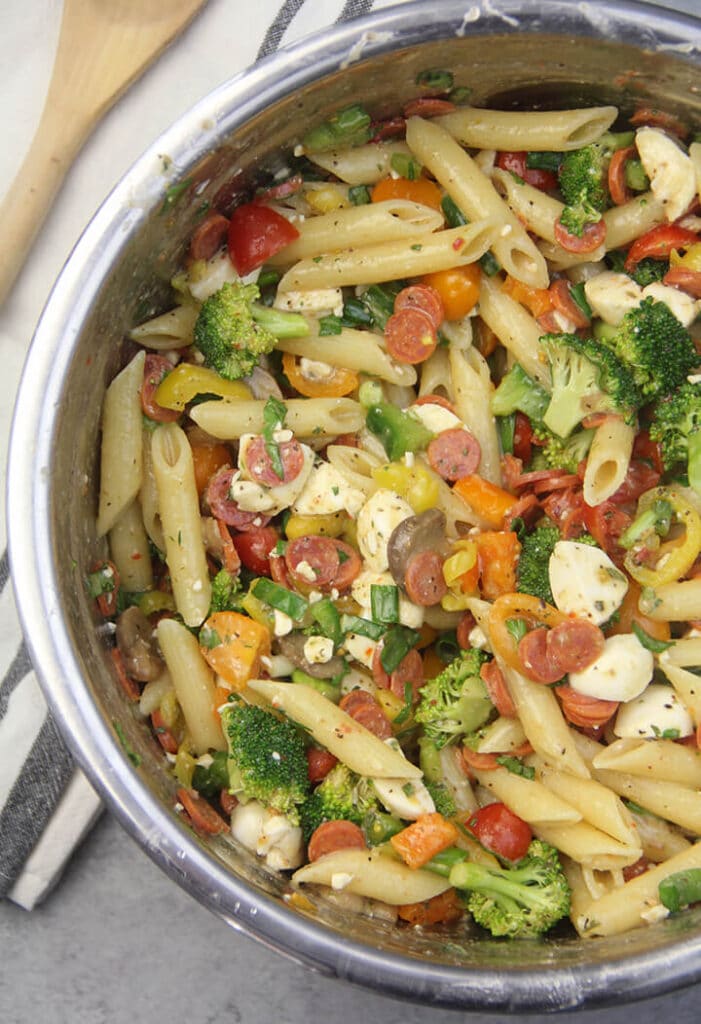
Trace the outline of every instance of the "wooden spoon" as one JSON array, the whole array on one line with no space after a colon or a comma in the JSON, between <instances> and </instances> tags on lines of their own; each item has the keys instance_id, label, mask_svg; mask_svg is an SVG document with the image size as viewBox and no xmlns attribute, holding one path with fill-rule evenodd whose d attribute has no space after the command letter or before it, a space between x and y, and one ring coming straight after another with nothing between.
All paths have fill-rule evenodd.
<instances>
[{"instance_id":1,"label":"wooden spoon","mask_svg":"<svg viewBox=\"0 0 701 1024\"><path fill-rule=\"evenodd\" d=\"M63 0L63 13L56 57L46 101L36 134L26 157L0 208L0 222L3 226L3 261L0 267L0 304L4 300L61 185L69 167L92 130L117 99L145 70L190 22L207 0Z\"/></svg>"}]
</instances>

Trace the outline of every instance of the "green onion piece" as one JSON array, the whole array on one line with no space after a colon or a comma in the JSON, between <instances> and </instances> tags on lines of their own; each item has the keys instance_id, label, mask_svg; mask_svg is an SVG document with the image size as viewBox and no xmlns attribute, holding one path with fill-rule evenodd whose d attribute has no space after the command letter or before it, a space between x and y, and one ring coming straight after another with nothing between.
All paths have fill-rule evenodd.
<instances>
[{"instance_id":1,"label":"green onion piece","mask_svg":"<svg viewBox=\"0 0 701 1024\"><path fill-rule=\"evenodd\" d=\"M411 649L418 643L420 636L418 631L402 625L394 625L385 635L380 658L382 666L387 673L391 674L398 666Z\"/></svg>"},{"instance_id":2,"label":"green onion piece","mask_svg":"<svg viewBox=\"0 0 701 1024\"><path fill-rule=\"evenodd\" d=\"M348 196L352 204L356 206L369 204L371 200L370 189L365 185L358 185L354 186L351 186L348 191Z\"/></svg>"},{"instance_id":3,"label":"green onion piece","mask_svg":"<svg viewBox=\"0 0 701 1024\"><path fill-rule=\"evenodd\" d=\"M189 187L192 183L192 178L188 178L183 181L169 187L166 191L162 205L159 211L160 216L171 209L177 202L181 196Z\"/></svg>"},{"instance_id":4,"label":"green onion piece","mask_svg":"<svg viewBox=\"0 0 701 1024\"><path fill-rule=\"evenodd\" d=\"M140 755L132 749L128 741L125 732L121 723L114 719L112 723L121 745L129 759L135 767L139 767L142 760Z\"/></svg>"},{"instance_id":5,"label":"green onion piece","mask_svg":"<svg viewBox=\"0 0 701 1024\"><path fill-rule=\"evenodd\" d=\"M492 277L501 270L500 264L490 251L487 251L480 257L479 262L481 268L487 276Z\"/></svg>"},{"instance_id":6,"label":"green onion piece","mask_svg":"<svg viewBox=\"0 0 701 1024\"><path fill-rule=\"evenodd\" d=\"M453 74L449 71L444 69L426 69L417 74L415 81L418 86L436 92L448 92L453 88L454 80Z\"/></svg>"},{"instance_id":7,"label":"green onion piece","mask_svg":"<svg viewBox=\"0 0 701 1024\"><path fill-rule=\"evenodd\" d=\"M515 412L505 416L497 416L497 425L501 447L503 454L513 454L515 435L515 421L516 423Z\"/></svg>"},{"instance_id":8,"label":"green onion piece","mask_svg":"<svg viewBox=\"0 0 701 1024\"><path fill-rule=\"evenodd\" d=\"M372 584L370 588L371 610L373 621L386 624L398 623L399 619L399 594L398 587L394 585L384 585Z\"/></svg>"},{"instance_id":9,"label":"green onion piece","mask_svg":"<svg viewBox=\"0 0 701 1024\"><path fill-rule=\"evenodd\" d=\"M640 642L642 646L653 653L661 653L674 645L674 641L666 642L653 637L637 622L633 621L631 625L632 631Z\"/></svg>"},{"instance_id":10,"label":"green onion piece","mask_svg":"<svg viewBox=\"0 0 701 1024\"><path fill-rule=\"evenodd\" d=\"M378 640L385 634L386 630L385 625L361 617L349 614L344 614L341 618L341 629L345 635L350 633L360 635L374 640Z\"/></svg>"},{"instance_id":11,"label":"green onion piece","mask_svg":"<svg viewBox=\"0 0 701 1024\"><path fill-rule=\"evenodd\" d=\"M396 152L391 155L390 165L393 170L402 177L411 181L418 179L421 174L422 166L410 156L405 153L400 152Z\"/></svg>"},{"instance_id":12,"label":"green onion piece","mask_svg":"<svg viewBox=\"0 0 701 1024\"><path fill-rule=\"evenodd\" d=\"M455 630L450 630L440 635L435 642L435 651L439 658L446 664L452 662L459 654L461 649L458 643Z\"/></svg>"},{"instance_id":13,"label":"green onion piece","mask_svg":"<svg viewBox=\"0 0 701 1024\"><path fill-rule=\"evenodd\" d=\"M328 597L321 600L310 604L310 611L313 618L317 623L322 631L323 635L333 640L335 647L341 643L343 636L341 625L339 612L333 602Z\"/></svg>"},{"instance_id":14,"label":"green onion piece","mask_svg":"<svg viewBox=\"0 0 701 1024\"><path fill-rule=\"evenodd\" d=\"M229 789L229 780L226 751L215 751L211 756L211 763L207 766L197 764L194 769L192 777L192 786L202 795L208 798L213 798L219 795L222 789Z\"/></svg>"},{"instance_id":15,"label":"green onion piece","mask_svg":"<svg viewBox=\"0 0 701 1024\"><path fill-rule=\"evenodd\" d=\"M570 296L575 303L587 318L591 320L593 315L592 310L587 300L585 290L584 282L580 282L570 287Z\"/></svg>"},{"instance_id":16,"label":"green onion piece","mask_svg":"<svg viewBox=\"0 0 701 1024\"><path fill-rule=\"evenodd\" d=\"M441 207L449 228L459 227L468 223L468 219L450 196L447 194L441 199Z\"/></svg>"},{"instance_id":17,"label":"green onion piece","mask_svg":"<svg viewBox=\"0 0 701 1024\"><path fill-rule=\"evenodd\" d=\"M295 669L291 675L292 683L306 685L320 693L332 702L337 704L340 700L341 696L340 685L329 679L319 679L310 675L299 669Z\"/></svg>"},{"instance_id":18,"label":"green onion piece","mask_svg":"<svg viewBox=\"0 0 701 1024\"><path fill-rule=\"evenodd\" d=\"M535 769L531 766L526 765L518 758L507 755L501 755L496 758L497 763L501 766L505 767L510 773L532 780L535 778Z\"/></svg>"},{"instance_id":19,"label":"green onion piece","mask_svg":"<svg viewBox=\"0 0 701 1024\"><path fill-rule=\"evenodd\" d=\"M447 98L455 104L458 105L463 105L467 103L472 94L472 90L471 87L463 86L458 86L450 91Z\"/></svg>"},{"instance_id":20,"label":"green onion piece","mask_svg":"<svg viewBox=\"0 0 701 1024\"><path fill-rule=\"evenodd\" d=\"M549 171L557 173L562 159L562 153L551 151L531 151L526 154L526 158L525 165L527 169L537 169Z\"/></svg>"},{"instance_id":21,"label":"green onion piece","mask_svg":"<svg viewBox=\"0 0 701 1024\"><path fill-rule=\"evenodd\" d=\"M279 480L284 480L284 468L278 444L274 441L274 433L283 426L287 411L286 405L271 395L265 403L263 415L264 424L262 433L265 441L265 450L271 460L272 468Z\"/></svg>"},{"instance_id":22,"label":"green onion piece","mask_svg":"<svg viewBox=\"0 0 701 1024\"><path fill-rule=\"evenodd\" d=\"M391 837L395 835L405 827L403 821L391 814L379 811L370 811L363 820L362 828L369 846L377 846L389 841Z\"/></svg>"},{"instance_id":23,"label":"green onion piece","mask_svg":"<svg viewBox=\"0 0 701 1024\"><path fill-rule=\"evenodd\" d=\"M341 318L334 315L328 315L319 319L318 330L319 336L328 336L341 334L343 326Z\"/></svg>"},{"instance_id":24,"label":"green onion piece","mask_svg":"<svg viewBox=\"0 0 701 1024\"><path fill-rule=\"evenodd\" d=\"M369 141L371 134L371 117L359 104L355 104L334 113L326 120L312 129L302 139L303 148L309 152L320 152L332 149L361 145Z\"/></svg>"},{"instance_id":25,"label":"green onion piece","mask_svg":"<svg viewBox=\"0 0 701 1024\"><path fill-rule=\"evenodd\" d=\"M276 285L280 280L282 275L279 271L272 269L268 269L261 272L258 277L256 283L260 290Z\"/></svg>"},{"instance_id":26,"label":"green onion piece","mask_svg":"<svg viewBox=\"0 0 701 1024\"><path fill-rule=\"evenodd\" d=\"M344 302L342 323L346 326L355 327L371 327L373 324L373 318L370 311L361 298L351 297Z\"/></svg>"},{"instance_id":27,"label":"green onion piece","mask_svg":"<svg viewBox=\"0 0 701 1024\"><path fill-rule=\"evenodd\" d=\"M252 587L252 593L260 600L288 616L295 621L301 620L309 609L309 604L305 599L284 587L265 577L261 577L255 581Z\"/></svg>"},{"instance_id":28,"label":"green onion piece","mask_svg":"<svg viewBox=\"0 0 701 1024\"><path fill-rule=\"evenodd\" d=\"M450 847L434 855L425 867L440 875L448 877L452 868L456 865L464 861L468 858L468 854L463 850L457 847Z\"/></svg>"},{"instance_id":29,"label":"green onion piece","mask_svg":"<svg viewBox=\"0 0 701 1024\"><path fill-rule=\"evenodd\" d=\"M397 725L404 724L409 718L412 712L413 700L413 687L411 682L406 682L404 686L403 700L404 700L403 706L399 712L395 717L393 721L393 725Z\"/></svg>"},{"instance_id":30,"label":"green onion piece","mask_svg":"<svg viewBox=\"0 0 701 1024\"><path fill-rule=\"evenodd\" d=\"M661 881L658 888L659 898L663 905L672 912L676 912L684 907L701 900L701 868L692 868L670 875Z\"/></svg>"}]
</instances>

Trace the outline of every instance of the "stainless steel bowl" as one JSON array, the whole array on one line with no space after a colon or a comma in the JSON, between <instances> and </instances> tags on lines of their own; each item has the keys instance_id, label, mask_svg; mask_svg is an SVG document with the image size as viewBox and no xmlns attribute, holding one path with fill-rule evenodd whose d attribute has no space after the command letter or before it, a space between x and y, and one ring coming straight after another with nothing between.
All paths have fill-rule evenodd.
<instances>
[{"instance_id":1,"label":"stainless steel bowl","mask_svg":"<svg viewBox=\"0 0 701 1024\"><path fill-rule=\"evenodd\" d=\"M208 843L185 828L173 810L174 787L153 740L119 692L84 581L86 570L102 550L95 536L97 455L100 409L104 388L122 362L125 330L163 306L171 273L177 266L201 203L223 188L241 190L259 173L275 169L279 156L310 124L352 99L382 116L416 93L415 75L427 67L451 67L458 83L471 85L474 105L559 107L592 102L617 103L625 113L642 100L683 116L701 130L701 21L638 3L543 0L428 0L402 5L312 36L223 85L177 122L141 158L105 202L86 231L57 282L38 327L23 376L13 428L9 473L9 526L13 572L21 618L45 694L78 761L119 819L161 868L231 925L304 965L395 996L445 1007L508 1011L551 1010L639 999L701 980L701 908L615 939L579 940L566 933L544 941L507 944L474 936L449 942L349 914L322 902L312 911L294 910L285 900L285 882L266 873L253 857L219 837ZM193 184L169 210L161 211L168 185L189 178ZM141 761L135 768L117 736L117 727ZM172 159L164 171L163 153Z\"/></svg>"}]
</instances>

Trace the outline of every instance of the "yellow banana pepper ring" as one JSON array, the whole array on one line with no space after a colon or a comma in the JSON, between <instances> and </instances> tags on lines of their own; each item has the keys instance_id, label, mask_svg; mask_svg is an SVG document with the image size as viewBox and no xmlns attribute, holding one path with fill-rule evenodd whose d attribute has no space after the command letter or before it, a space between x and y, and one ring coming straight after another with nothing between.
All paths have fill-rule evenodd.
<instances>
[{"instance_id":1,"label":"yellow banana pepper ring","mask_svg":"<svg viewBox=\"0 0 701 1024\"><path fill-rule=\"evenodd\" d=\"M513 592L500 595L493 603L489 617L489 634L493 651L502 658L507 665L523 674L524 667L518 653L517 641L508 629L507 622L512 619L525 619L531 628L538 626L554 627L567 620L568 616L541 599L530 595Z\"/></svg>"},{"instance_id":2,"label":"yellow banana pepper ring","mask_svg":"<svg viewBox=\"0 0 701 1024\"><path fill-rule=\"evenodd\" d=\"M676 524L684 527L684 533L661 544L654 568L635 561L634 549L628 552L624 560L625 567L633 579L643 587L652 588L679 580L686 575L701 551L701 519L697 511L679 492L672 488L658 487L643 494L638 504L638 514L642 513L656 501L661 500L667 501L672 507Z\"/></svg>"},{"instance_id":3,"label":"yellow banana pepper ring","mask_svg":"<svg viewBox=\"0 0 701 1024\"><path fill-rule=\"evenodd\" d=\"M252 395L248 386L241 381L226 380L213 370L203 366L182 362L177 365L163 380L156 390L155 401L164 408L182 411L188 403L198 395L213 395L224 398L235 399L250 399Z\"/></svg>"}]
</instances>

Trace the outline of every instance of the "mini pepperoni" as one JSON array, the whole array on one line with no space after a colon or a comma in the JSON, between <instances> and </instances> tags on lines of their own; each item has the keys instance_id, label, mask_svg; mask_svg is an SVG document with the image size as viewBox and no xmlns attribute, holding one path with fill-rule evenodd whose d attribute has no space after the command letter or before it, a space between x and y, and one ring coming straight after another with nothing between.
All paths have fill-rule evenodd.
<instances>
[{"instance_id":1,"label":"mini pepperoni","mask_svg":"<svg viewBox=\"0 0 701 1024\"><path fill-rule=\"evenodd\" d=\"M364 704L372 704L376 703L374 696L368 690L358 687L343 696L338 704L340 708L352 717L354 710Z\"/></svg>"},{"instance_id":2,"label":"mini pepperoni","mask_svg":"<svg viewBox=\"0 0 701 1024\"><path fill-rule=\"evenodd\" d=\"M668 270L663 279L663 284L674 287L685 292L695 299L701 299L701 271L688 269L682 266L675 266Z\"/></svg>"},{"instance_id":3,"label":"mini pepperoni","mask_svg":"<svg viewBox=\"0 0 701 1024\"><path fill-rule=\"evenodd\" d=\"M580 693L566 684L557 687L556 693L561 705L564 716L570 723L581 728L601 727L611 719L618 709L619 702L600 699Z\"/></svg>"},{"instance_id":4,"label":"mini pepperoni","mask_svg":"<svg viewBox=\"0 0 701 1024\"><path fill-rule=\"evenodd\" d=\"M504 521L504 528L508 530L512 528L512 524L517 520L521 520L529 528L533 527L536 521L541 517L542 511L540 503L535 494L528 493L519 498L506 514Z\"/></svg>"},{"instance_id":5,"label":"mini pepperoni","mask_svg":"<svg viewBox=\"0 0 701 1024\"><path fill-rule=\"evenodd\" d=\"M232 537L228 526L221 520L215 520L218 532L221 542L221 563L224 569L232 575L237 575L241 567L241 560L236 546Z\"/></svg>"},{"instance_id":6,"label":"mini pepperoni","mask_svg":"<svg viewBox=\"0 0 701 1024\"><path fill-rule=\"evenodd\" d=\"M466 611L462 615L456 629L456 636L458 644L461 648L466 650L471 648L470 635L477 624L472 612Z\"/></svg>"},{"instance_id":7,"label":"mini pepperoni","mask_svg":"<svg viewBox=\"0 0 701 1024\"><path fill-rule=\"evenodd\" d=\"M114 665L119 684L125 695L131 702L135 702L139 701L141 694L141 689L137 682L127 674L123 659L120 651L116 646L109 651Z\"/></svg>"},{"instance_id":8,"label":"mini pepperoni","mask_svg":"<svg viewBox=\"0 0 701 1024\"><path fill-rule=\"evenodd\" d=\"M376 122L371 125L371 131L374 133L369 141L373 144L389 138L403 137L406 130L406 119L401 116L397 116L381 122Z\"/></svg>"},{"instance_id":9,"label":"mini pepperoni","mask_svg":"<svg viewBox=\"0 0 701 1024\"><path fill-rule=\"evenodd\" d=\"M269 556L270 576L275 581L288 589L292 589L292 584L285 560L282 555L275 555L271 553Z\"/></svg>"},{"instance_id":10,"label":"mini pepperoni","mask_svg":"<svg viewBox=\"0 0 701 1024\"><path fill-rule=\"evenodd\" d=\"M421 396L414 402L415 405L420 406L428 404L436 404L449 411L455 413L454 405L445 397L435 393L425 395Z\"/></svg>"},{"instance_id":11,"label":"mini pepperoni","mask_svg":"<svg viewBox=\"0 0 701 1024\"><path fill-rule=\"evenodd\" d=\"M338 554L339 566L333 581L333 587L341 592L347 590L359 574L362 568L362 561L357 550L345 542L332 537L332 542Z\"/></svg>"},{"instance_id":12,"label":"mini pepperoni","mask_svg":"<svg viewBox=\"0 0 701 1024\"><path fill-rule=\"evenodd\" d=\"M264 190L255 197L257 201L261 201L275 200L288 197L295 194L301 190L303 183L303 179L301 174L297 174L276 185L270 187Z\"/></svg>"},{"instance_id":13,"label":"mini pepperoni","mask_svg":"<svg viewBox=\"0 0 701 1024\"><path fill-rule=\"evenodd\" d=\"M418 692L424 684L423 667L422 657L414 647L408 652L397 667L391 674L387 673L381 661L382 645L378 644L373 657L372 671L375 682L380 688L389 689L401 700L405 701L405 687L408 682L412 687L412 704L418 699Z\"/></svg>"},{"instance_id":14,"label":"mini pepperoni","mask_svg":"<svg viewBox=\"0 0 701 1024\"><path fill-rule=\"evenodd\" d=\"M229 831L230 825L211 807L209 803L194 790L179 788L177 792L178 801L182 804L195 829L201 832L212 835Z\"/></svg>"},{"instance_id":15,"label":"mini pepperoni","mask_svg":"<svg viewBox=\"0 0 701 1024\"><path fill-rule=\"evenodd\" d=\"M280 442L277 446L282 464L283 474L282 479L278 474L275 469L271 458L266 448L266 440L262 435L258 435L250 441L245 450L245 461L247 469L254 481L263 486L273 487L289 483L297 478L304 465L304 456L302 447L296 439Z\"/></svg>"},{"instance_id":16,"label":"mini pepperoni","mask_svg":"<svg viewBox=\"0 0 701 1024\"><path fill-rule=\"evenodd\" d=\"M307 773L310 782L315 783L322 781L331 770L338 762L338 759L328 751L317 747L309 747L306 752L307 766Z\"/></svg>"},{"instance_id":17,"label":"mini pepperoni","mask_svg":"<svg viewBox=\"0 0 701 1024\"><path fill-rule=\"evenodd\" d=\"M559 472L558 474L539 481L532 482L533 493L537 495L545 493L551 493L556 490L562 490L576 486L581 482L578 474L570 474Z\"/></svg>"},{"instance_id":18,"label":"mini pepperoni","mask_svg":"<svg viewBox=\"0 0 701 1024\"><path fill-rule=\"evenodd\" d=\"M311 535L296 538L288 543L284 556L286 566L293 580L308 586L322 587L331 585L338 573L340 565L340 560L337 548L332 538Z\"/></svg>"},{"instance_id":19,"label":"mini pepperoni","mask_svg":"<svg viewBox=\"0 0 701 1024\"><path fill-rule=\"evenodd\" d=\"M193 260L210 260L224 244L228 234L229 220L220 214L215 212L206 217L193 233L190 243L189 254Z\"/></svg>"},{"instance_id":20,"label":"mini pepperoni","mask_svg":"<svg viewBox=\"0 0 701 1024\"><path fill-rule=\"evenodd\" d=\"M463 747L462 752L463 766L466 774L470 776L472 771L487 771L496 770L499 766L496 753L481 753L473 750L467 747Z\"/></svg>"},{"instance_id":21,"label":"mini pepperoni","mask_svg":"<svg viewBox=\"0 0 701 1024\"><path fill-rule=\"evenodd\" d=\"M603 633L597 626L585 619L572 619L561 623L550 630L546 639L548 654L554 665L560 668L562 674L581 671L593 663L604 651L605 641Z\"/></svg>"},{"instance_id":22,"label":"mini pepperoni","mask_svg":"<svg viewBox=\"0 0 701 1024\"><path fill-rule=\"evenodd\" d=\"M688 128L679 118L665 111L646 106L640 108L629 117L630 124L637 127L641 126L658 127L677 135L682 141L688 136Z\"/></svg>"},{"instance_id":23,"label":"mini pepperoni","mask_svg":"<svg viewBox=\"0 0 701 1024\"><path fill-rule=\"evenodd\" d=\"M180 418L180 411L164 408L155 401L155 392L162 381L173 369L173 365L165 356L161 356L154 353L148 353L145 358L143 381L141 391L141 404L144 415L157 422L174 422Z\"/></svg>"},{"instance_id":24,"label":"mini pepperoni","mask_svg":"<svg viewBox=\"0 0 701 1024\"><path fill-rule=\"evenodd\" d=\"M516 709L508 689L504 676L495 659L483 664L480 669L480 676L485 685L489 697L500 716L508 718L515 718L517 714Z\"/></svg>"},{"instance_id":25,"label":"mini pepperoni","mask_svg":"<svg viewBox=\"0 0 701 1024\"><path fill-rule=\"evenodd\" d=\"M439 293L432 285L419 284L406 287L397 294L394 304L394 312L397 313L406 308L418 308L428 315L437 331L445 317L443 302Z\"/></svg>"},{"instance_id":26,"label":"mini pepperoni","mask_svg":"<svg viewBox=\"0 0 701 1024\"><path fill-rule=\"evenodd\" d=\"M544 628L538 628L525 634L518 644L518 653L526 674L532 680L541 683L549 684L558 681L564 674L560 666L551 656L548 647L548 630Z\"/></svg>"},{"instance_id":27,"label":"mini pepperoni","mask_svg":"<svg viewBox=\"0 0 701 1024\"><path fill-rule=\"evenodd\" d=\"M430 607L438 604L447 592L447 586L443 574L443 560L436 550L426 550L416 554L409 560L405 572L404 584L408 597L413 603L423 607Z\"/></svg>"},{"instance_id":28,"label":"mini pepperoni","mask_svg":"<svg viewBox=\"0 0 701 1024\"><path fill-rule=\"evenodd\" d=\"M385 338L387 350L392 358L401 363L414 365L423 362L432 355L437 345L437 332L432 320L422 309L408 306L398 312L392 314L385 325Z\"/></svg>"},{"instance_id":29,"label":"mini pepperoni","mask_svg":"<svg viewBox=\"0 0 701 1024\"><path fill-rule=\"evenodd\" d=\"M225 466L216 472L207 483L204 494L204 502L215 518L239 531L245 531L267 525L271 517L258 512L247 511L240 509L236 501L229 496L232 478L235 472L233 468Z\"/></svg>"},{"instance_id":30,"label":"mini pepperoni","mask_svg":"<svg viewBox=\"0 0 701 1024\"><path fill-rule=\"evenodd\" d=\"M565 277L554 280L548 291L554 307L559 312L565 316L574 324L575 328L583 328L589 326L591 320L571 296L571 285Z\"/></svg>"},{"instance_id":31,"label":"mini pepperoni","mask_svg":"<svg viewBox=\"0 0 701 1024\"><path fill-rule=\"evenodd\" d=\"M432 439L427 448L427 454L430 465L444 480L452 482L475 473L481 460L481 449L478 441L468 430L461 428L452 428L442 432Z\"/></svg>"},{"instance_id":32,"label":"mini pepperoni","mask_svg":"<svg viewBox=\"0 0 701 1024\"><path fill-rule=\"evenodd\" d=\"M607 174L607 182L612 202L617 206L623 205L632 198L632 193L626 183L626 163L637 155L637 150L633 145L615 151L611 157Z\"/></svg>"},{"instance_id":33,"label":"mini pepperoni","mask_svg":"<svg viewBox=\"0 0 701 1024\"><path fill-rule=\"evenodd\" d=\"M231 815L239 802L237 798L234 794L230 793L228 789L222 789L220 792L219 799L220 805L225 815L230 818Z\"/></svg>"},{"instance_id":34,"label":"mini pepperoni","mask_svg":"<svg viewBox=\"0 0 701 1024\"><path fill-rule=\"evenodd\" d=\"M393 734L392 726L383 709L375 700L373 703L365 702L354 708L351 717L359 724L382 740L390 739Z\"/></svg>"},{"instance_id":35,"label":"mini pepperoni","mask_svg":"<svg viewBox=\"0 0 701 1024\"><path fill-rule=\"evenodd\" d=\"M456 108L455 103L449 100L432 97L420 97L409 101L405 104L403 112L405 117L417 116L422 117L432 117L439 116L453 112Z\"/></svg>"},{"instance_id":36,"label":"mini pepperoni","mask_svg":"<svg viewBox=\"0 0 701 1024\"><path fill-rule=\"evenodd\" d=\"M653 863L643 856L631 865L623 868L622 873L624 881L627 882L647 872L653 865Z\"/></svg>"},{"instance_id":37,"label":"mini pepperoni","mask_svg":"<svg viewBox=\"0 0 701 1024\"><path fill-rule=\"evenodd\" d=\"M585 226L580 236L571 233L563 226L559 218L555 220L554 229L555 241L568 252L585 254L592 252L605 242L606 235L606 224L603 219Z\"/></svg>"},{"instance_id":38,"label":"mini pepperoni","mask_svg":"<svg viewBox=\"0 0 701 1024\"><path fill-rule=\"evenodd\" d=\"M308 845L308 857L310 861L315 861L325 855L345 849L366 849L367 845L362 831L359 826L348 820L337 820L324 822L313 832Z\"/></svg>"}]
</instances>

